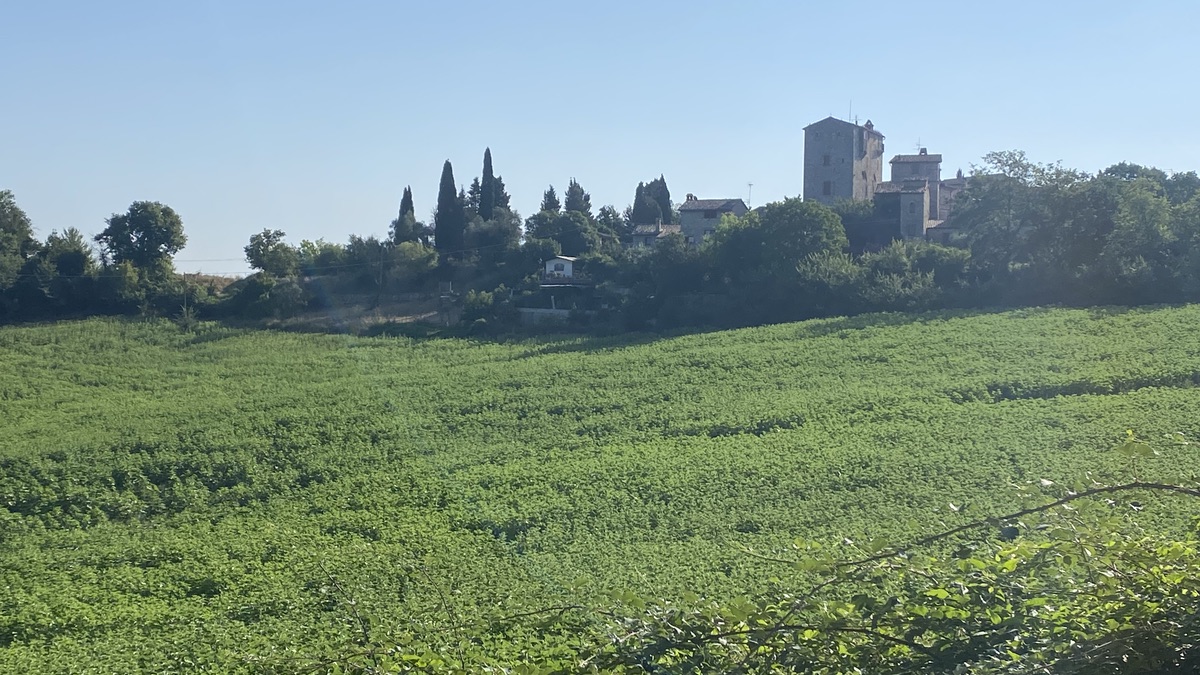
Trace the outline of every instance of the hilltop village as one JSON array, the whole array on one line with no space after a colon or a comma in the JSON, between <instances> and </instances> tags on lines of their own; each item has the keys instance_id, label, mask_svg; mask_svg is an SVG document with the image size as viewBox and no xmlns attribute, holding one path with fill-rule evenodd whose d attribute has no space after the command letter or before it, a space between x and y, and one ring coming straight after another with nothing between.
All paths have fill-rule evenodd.
<instances>
[{"instance_id":1,"label":"hilltop village","mask_svg":"<svg viewBox=\"0 0 1200 675\"><path fill-rule=\"evenodd\" d=\"M932 241L947 244L955 232L951 219L956 197L966 187L969 180L960 169L952 179L943 179L941 173L942 155L930 153L922 146L916 154L897 154L890 159L890 180L884 180L885 137L869 119L861 125L830 116L804 127L803 198L827 205L843 201L871 201L874 207L871 217L847 226L853 249L860 251L878 248L895 239ZM676 233L681 234L687 243L697 245L714 232L723 215L742 216L750 209L741 198L703 199L689 193L679 208L679 224L637 225L628 244L634 247L651 246L658 238Z\"/></svg>"},{"instance_id":2,"label":"hilltop village","mask_svg":"<svg viewBox=\"0 0 1200 675\"><path fill-rule=\"evenodd\" d=\"M345 245L321 239L290 244L283 230L269 228L250 236L244 258L257 272L239 280L176 275L171 259L187 242L181 215L160 202L135 202L89 241L74 227L36 240L32 223L8 190L0 191L0 229L12 233L0 245L0 320L29 320L96 313L177 316L187 326L197 318L348 324L346 306L362 307L364 326L380 320L503 334L525 323L558 322L575 329L616 332L697 327L722 328L869 312L1044 304L1132 304L1195 301L1200 276L1200 176L1122 162L1094 174L1030 162L1021 151L988 153L975 176L942 179L942 156L918 146L913 154L885 155L884 134L873 125L828 117L804 127L802 195L749 208L741 198L689 194L674 201L662 175L638 183L630 207L592 206L590 194L572 177L561 196L550 184L536 213L524 219L510 206L510 197L485 148L482 171L467 187L455 180L450 160L444 162L432 223L418 222L411 187L406 188L386 237L350 235Z\"/></svg>"}]
</instances>

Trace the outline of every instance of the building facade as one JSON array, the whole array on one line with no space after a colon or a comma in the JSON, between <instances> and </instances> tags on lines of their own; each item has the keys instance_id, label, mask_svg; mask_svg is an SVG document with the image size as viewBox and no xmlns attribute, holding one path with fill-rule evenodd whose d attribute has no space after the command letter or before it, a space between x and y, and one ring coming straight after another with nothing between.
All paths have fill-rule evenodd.
<instances>
[{"instance_id":1,"label":"building facade","mask_svg":"<svg viewBox=\"0 0 1200 675\"><path fill-rule=\"evenodd\" d=\"M712 234L724 215L729 214L739 217L748 213L748 207L740 198L728 199L698 199L694 194L688 194L684 202L679 205L680 221L679 227L686 242L693 245L698 245L708 236Z\"/></svg>"},{"instance_id":2,"label":"building facade","mask_svg":"<svg viewBox=\"0 0 1200 675\"><path fill-rule=\"evenodd\" d=\"M884 137L868 119L864 126L829 117L804 127L805 137L803 176L803 197L824 204L831 204L840 200L872 200L876 186L883 181Z\"/></svg>"},{"instance_id":3,"label":"building facade","mask_svg":"<svg viewBox=\"0 0 1200 675\"><path fill-rule=\"evenodd\" d=\"M662 224L661 220L654 224L635 226L630 236L629 246L635 248L653 247L663 238L672 234L679 234L681 231L679 224L670 224L666 225Z\"/></svg>"},{"instance_id":4,"label":"building facade","mask_svg":"<svg viewBox=\"0 0 1200 675\"><path fill-rule=\"evenodd\" d=\"M940 214L941 201L940 197L942 156L938 154L929 154L925 148L920 148L917 155L897 155L890 160L891 174L890 178L892 182L924 181L927 187L928 215L928 220L937 221L943 220Z\"/></svg>"}]
</instances>

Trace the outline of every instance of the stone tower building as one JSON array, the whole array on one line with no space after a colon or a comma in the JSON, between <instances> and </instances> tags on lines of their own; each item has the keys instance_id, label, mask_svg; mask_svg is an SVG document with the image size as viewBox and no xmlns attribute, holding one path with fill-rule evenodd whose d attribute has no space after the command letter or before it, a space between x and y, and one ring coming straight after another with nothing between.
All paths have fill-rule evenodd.
<instances>
[{"instance_id":1,"label":"stone tower building","mask_svg":"<svg viewBox=\"0 0 1200 675\"><path fill-rule=\"evenodd\" d=\"M841 199L872 200L876 186L882 181L883 168L884 136L876 130L869 120L863 126L829 117L804 127L805 139L803 177L803 198L829 205Z\"/></svg>"},{"instance_id":2,"label":"stone tower building","mask_svg":"<svg viewBox=\"0 0 1200 675\"><path fill-rule=\"evenodd\" d=\"M923 146L916 155L898 155L890 160L891 170L891 182L900 183L915 181L927 180L928 190L928 220L939 221L946 217L940 212L942 204L940 192L941 182L941 168L942 156L938 154L929 154Z\"/></svg>"}]
</instances>

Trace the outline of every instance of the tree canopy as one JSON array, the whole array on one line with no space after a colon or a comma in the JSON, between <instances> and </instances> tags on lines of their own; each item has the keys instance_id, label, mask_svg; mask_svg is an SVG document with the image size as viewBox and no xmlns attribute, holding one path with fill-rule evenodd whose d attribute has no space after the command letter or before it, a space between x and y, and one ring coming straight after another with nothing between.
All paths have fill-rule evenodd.
<instances>
[{"instance_id":1,"label":"tree canopy","mask_svg":"<svg viewBox=\"0 0 1200 675\"><path fill-rule=\"evenodd\" d=\"M13 193L8 190L0 190L0 290L11 284L20 270L26 257L33 251L37 243L34 238L32 224L28 216L16 203Z\"/></svg>"},{"instance_id":2,"label":"tree canopy","mask_svg":"<svg viewBox=\"0 0 1200 675\"><path fill-rule=\"evenodd\" d=\"M543 198L539 210L545 212L549 212L556 213L561 210L561 203L558 197L554 186L550 185L543 195Z\"/></svg>"},{"instance_id":3,"label":"tree canopy","mask_svg":"<svg viewBox=\"0 0 1200 675\"><path fill-rule=\"evenodd\" d=\"M94 238L101 245L111 261L117 264L128 262L140 270L147 271L169 267L172 258L187 242L181 217L170 207L158 202L140 201L133 203L125 213L112 215L106 222L108 226Z\"/></svg>"},{"instance_id":4,"label":"tree canopy","mask_svg":"<svg viewBox=\"0 0 1200 675\"><path fill-rule=\"evenodd\" d=\"M263 231L251 236L248 244L244 249L247 262L254 268L274 277L282 277L293 276L298 272L300 264L300 255L297 249L289 245L284 241L285 233L281 230L264 229Z\"/></svg>"},{"instance_id":5,"label":"tree canopy","mask_svg":"<svg viewBox=\"0 0 1200 675\"><path fill-rule=\"evenodd\" d=\"M588 219L592 219L592 208L590 196L574 178L571 178L565 195L564 208L567 211L572 211L581 213Z\"/></svg>"},{"instance_id":6,"label":"tree canopy","mask_svg":"<svg viewBox=\"0 0 1200 675\"><path fill-rule=\"evenodd\" d=\"M813 201L790 198L783 201L769 204L740 218L726 217L706 244L720 270L731 279L742 279L752 276L792 276L799 261L814 253L825 251L840 251L848 246L844 229L839 218L830 208Z\"/></svg>"}]
</instances>

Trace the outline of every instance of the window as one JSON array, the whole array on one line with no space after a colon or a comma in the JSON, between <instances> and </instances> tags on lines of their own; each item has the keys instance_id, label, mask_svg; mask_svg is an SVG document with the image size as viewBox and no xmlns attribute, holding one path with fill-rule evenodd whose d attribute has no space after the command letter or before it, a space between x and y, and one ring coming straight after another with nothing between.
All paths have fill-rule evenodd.
<instances>
[{"instance_id":1,"label":"window","mask_svg":"<svg viewBox=\"0 0 1200 675\"><path fill-rule=\"evenodd\" d=\"M720 215L718 210L706 210L703 215L704 219L715 219Z\"/></svg>"},{"instance_id":2,"label":"window","mask_svg":"<svg viewBox=\"0 0 1200 675\"><path fill-rule=\"evenodd\" d=\"M824 166L830 166L831 164L831 156L828 154L824 154L822 162Z\"/></svg>"},{"instance_id":3,"label":"window","mask_svg":"<svg viewBox=\"0 0 1200 675\"><path fill-rule=\"evenodd\" d=\"M832 181L824 181L823 186L823 195L828 196L832 194Z\"/></svg>"},{"instance_id":4,"label":"window","mask_svg":"<svg viewBox=\"0 0 1200 675\"><path fill-rule=\"evenodd\" d=\"M867 173L866 171L862 171L861 174L862 180L866 181L867 179Z\"/></svg>"},{"instance_id":5,"label":"window","mask_svg":"<svg viewBox=\"0 0 1200 675\"><path fill-rule=\"evenodd\" d=\"M919 165L915 164L911 165L910 166L910 173L913 175L917 175L920 173L920 169Z\"/></svg>"},{"instance_id":6,"label":"window","mask_svg":"<svg viewBox=\"0 0 1200 675\"><path fill-rule=\"evenodd\" d=\"M908 206L909 208L908 207L909 214L915 214L916 210L916 204L912 202L910 202Z\"/></svg>"},{"instance_id":7,"label":"window","mask_svg":"<svg viewBox=\"0 0 1200 675\"><path fill-rule=\"evenodd\" d=\"M561 272L565 271L565 264L560 262L554 264L554 271L557 272Z\"/></svg>"}]
</instances>

